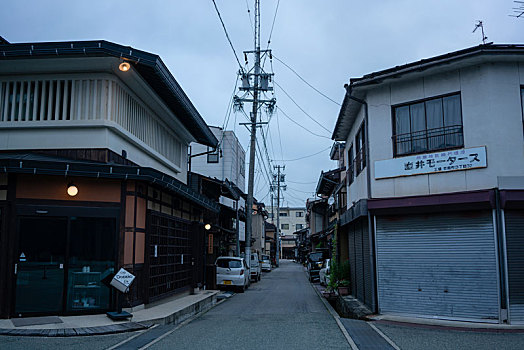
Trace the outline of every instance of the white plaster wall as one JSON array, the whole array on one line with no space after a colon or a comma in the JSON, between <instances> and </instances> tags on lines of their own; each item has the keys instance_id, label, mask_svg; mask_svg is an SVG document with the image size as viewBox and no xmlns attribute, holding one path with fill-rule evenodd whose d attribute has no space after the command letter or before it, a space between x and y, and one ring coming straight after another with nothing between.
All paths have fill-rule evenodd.
<instances>
[{"instance_id":1,"label":"white plaster wall","mask_svg":"<svg viewBox=\"0 0 524 350\"><path fill-rule=\"evenodd\" d=\"M122 150L126 150L128 159L140 166L153 168L172 176L183 183L187 183L187 168L175 168L170 161L123 129L115 123L99 121L98 123L78 123L74 126L69 124L44 127L4 128L0 129L0 149L5 150L57 149L107 148L120 155ZM182 162L187 157L182 156Z\"/></svg>"},{"instance_id":2,"label":"white plaster wall","mask_svg":"<svg viewBox=\"0 0 524 350\"><path fill-rule=\"evenodd\" d=\"M348 208L349 208L354 204L352 203L357 201L362 198L367 198L367 172L369 167L367 164L363 171L356 175L356 167L354 167L353 183L348 186L347 194ZM345 152L347 153L353 144L353 159L358 151L356 148L355 141L356 132L357 133L364 120L364 108L362 107L355 122L353 127L348 136L346 140L346 147ZM349 157L348 160L352 160Z\"/></svg>"},{"instance_id":3,"label":"white plaster wall","mask_svg":"<svg viewBox=\"0 0 524 350\"><path fill-rule=\"evenodd\" d=\"M221 180L227 179L234 183L245 193L245 153L236 136L232 131L222 131L222 129L215 127L210 127L215 136L221 143L222 157L219 157L218 163L207 163L207 155L204 155L192 158L191 171L202 175ZM207 152L207 147L196 143L191 143L192 155L200 153ZM241 172L240 162L244 162L244 172Z\"/></svg>"},{"instance_id":4,"label":"white plaster wall","mask_svg":"<svg viewBox=\"0 0 524 350\"><path fill-rule=\"evenodd\" d=\"M467 191L493 188L497 186L497 176L518 176L524 174L524 144L520 88L524 83L524 63L508 62L490 62L425 77L386 84L367 92L370 129L369 134L371 164L368 168L374 174L374 161L393 158L392 133L392 105L409 102L455 92L460 92L463 118L465 148L486 146L487 152L488 168L375 180L372 175L372 198L379 198ZM358 178L350 188L348 199L349 203L365 197ZM346 142L351 143L360 124L361 114Z\"/></svg>"}]
</instances>

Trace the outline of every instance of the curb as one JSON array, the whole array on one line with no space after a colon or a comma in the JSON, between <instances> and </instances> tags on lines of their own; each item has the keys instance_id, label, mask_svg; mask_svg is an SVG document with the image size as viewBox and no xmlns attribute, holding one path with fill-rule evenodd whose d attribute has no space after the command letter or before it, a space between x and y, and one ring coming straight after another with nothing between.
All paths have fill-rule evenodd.
<instances>
[{"instance_id":1,"label":"curb","mask_svg":"<svg viewBox=\"0 0 524 350\"><path fill-rule=\"evenodd\" d=\"M359 350L357 346L345 328L342 324L340 320L340 316L338 314L333 308L325 299L311 282L309 282L310 285L320 299L323 304L329 312L336 322L340 330L343 334L352 350Z\"/></svg>"},{"instance_id":2,"label":"curb","mask_svg":"<svg viewBox=\"0 0 524 350\"><path fill-rule=\"evenodd\" d=\"M120 333L144 330L148 329L152 325L136 322L128 322L124 323L111 325L91 327L66 328L58 329L6 329L4 328L0 329L0 336L18 336L41 337L65 337L80 336L103 335Z\"/></svg>"},{"instance_id":3,"label":"curb","mask_svg":"<svg viewBox=\"0 0 524 350\"><path fill-rule=\"evenodd\" d=\"M66 337L83 336L104 335L121 333L147 330L156 324L164 325L169 324L177 325L197 315L203 314L222 302L217 302L217 293L214 293L199 301L173 313L167 316L138 322L130 322L91 327L83 327L52 329L14 329L0 328L0 336L16 336L39 337Z\"/></svg>"}]
</instances>

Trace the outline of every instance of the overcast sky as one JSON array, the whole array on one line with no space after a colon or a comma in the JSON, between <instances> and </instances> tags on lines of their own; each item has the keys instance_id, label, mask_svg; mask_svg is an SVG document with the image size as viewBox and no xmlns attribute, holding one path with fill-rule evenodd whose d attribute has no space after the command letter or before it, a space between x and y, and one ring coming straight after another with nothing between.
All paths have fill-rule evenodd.
<instances>
[{"instance_id":1,"label":"overcast sky","mask_svg":"<svg viewBox=\"0 0 524 350\"><path fill-rule=\"evenodd\" d=\"M496 43L524 43L524 20L508 16L515 4L509 0L442 0L434 1L412 0L378 1L320 0L280 0L270 46L275 56L297 71L304 79L338 103L342 102L344 91L343 85L352 77L480 44L481 33L472 33L476 20L483 20L488 41ZM106 0L75 1L69 0L3 0L0 13L0 35L11 42L66 41L103 39L158 54L170 70L209 125L223 126L239 68L225 35L211 0L118 1ZM304 206L306 198L312 196L321 171L335 168L336 164L329 160L330 137L340 108L307 86L279 61L272 59L276 82L275 95L280 112L274 115L269 125L268 150L275 164L284 164L288 189L284 194L283 205ZM216 0L239 59L243 62L242 50L253 50L253 14L254 0ZM261 0L262 46L266 47L278 0ZM244 148L248 150L249 133L238 123L247 121L241 113L231 113L227 128L235 130ZM256 176L255 197L269 205L267 178L259 169ZM286 96L285 91L303 109L323 127L311 120ZM314 136L285 117L283 113L314 133L325 137ZM296 161L287 161L314 154L325 150L317 155ZM264 67L271 72L269 59ZM251 20L248 14L248 6L251 11Z\"/></svg>"}]
</instances>

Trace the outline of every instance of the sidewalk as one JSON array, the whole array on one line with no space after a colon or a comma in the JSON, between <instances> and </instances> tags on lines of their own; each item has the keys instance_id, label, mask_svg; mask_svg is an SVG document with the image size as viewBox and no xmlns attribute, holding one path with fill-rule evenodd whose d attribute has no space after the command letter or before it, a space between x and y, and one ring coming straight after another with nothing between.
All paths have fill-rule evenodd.
<instances>
[{"instance_id":1,"label":"sidewalk","mask_svg":"<svg viewBox=\"0 0 524 350\"><path fill-rule=\"evenodd\" d=\"M82 336L108 334L144 330L155 324L178 324L194 315L207 310L216 305L219 291L213 290L203 290L191 295L178 296L152 305L148 307L132 310L133 317L128 321L113 321L104 314L79 316L68 316L33 318L33 325L15 327L11 319L0 319L0 335L19 336ZM55 323L36 324L48 320Z\"/></svg>"}]
</instances>

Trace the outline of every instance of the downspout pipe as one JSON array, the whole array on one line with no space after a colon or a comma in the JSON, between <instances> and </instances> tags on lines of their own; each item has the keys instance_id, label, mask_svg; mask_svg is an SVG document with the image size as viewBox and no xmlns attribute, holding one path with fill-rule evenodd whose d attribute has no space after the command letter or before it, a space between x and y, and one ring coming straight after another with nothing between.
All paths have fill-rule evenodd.
<instances>
[{"instance_id":1,"label":"downspout pipe","mask_svg":"<svg viewBox=\"0 0 524 350\"><path fill-rule=\"evenodd\" d=\"M364 115L365 137L365 151L366 165L367 195L368 199L372 199L371 180L370 158L369 135L369 126L368 105L366 101L352 95L351 86L345 84L346 92L346 96L352 100L364 106ZM370 260L369 262L372 276L371 281L372 297L371 304L373 313L374 312L378 311L376 300L377 290L376 286L375 251L375 240L374 238L375 234L373 224L373 219L366 207L367 215ZM364 287L364 296L365 294L365 284Z\"/></svg>"}]
</instances>

